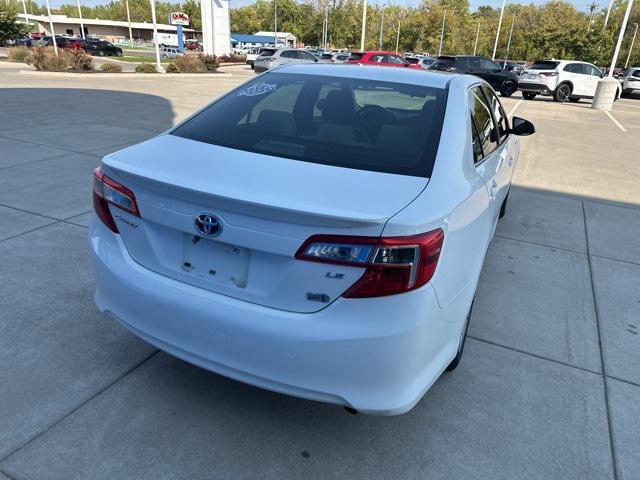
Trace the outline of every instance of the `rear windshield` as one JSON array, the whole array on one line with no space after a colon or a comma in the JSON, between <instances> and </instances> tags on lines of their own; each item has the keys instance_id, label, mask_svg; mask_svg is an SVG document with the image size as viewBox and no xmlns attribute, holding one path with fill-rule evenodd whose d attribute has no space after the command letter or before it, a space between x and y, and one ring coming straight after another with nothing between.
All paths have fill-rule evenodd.
<instances>
[{"instance_id":1,"label":"rear windshield","mask_svg":"<svg viewBox=\"0 0 640 480\"><path fill-rule=\"evenodd\" d=\"M636 77L640 77L640 69L636 70L631 73L631 76Z\"/></svg>"},{"instance_id":2,"label":"rear windshield","mask_svg":"<svg viewBox=\"0 0 640 480\"><path fill-rule=\"evenodd\" d=\"M355 60L355 61L359 60L363 58L364 54L360 52L355 52L350 55L349 60Z\"/></svg>"},{"instance_id":3,"label":"rear windshield","mask_svg":"<svg viewBox=\"0 0 640 480\"><path fill-rule=\"evenodd\" d=\"M359 79L272 72L265 74L223 97L170 133L179 137L235 149L321 164L373 171L424 177L430 177L439 142L446 101L446 90L414 85Z\"/></svg>"},{"instance_id":4,"label":"rear windshield","mask_svg":"<svg viewBox=\"0 0 640 480\"><path fill-rule=\"evenodd\" d=\"M555 61L537 61L533 63L529 69L534 70L555 70L556 68L559 64L559 62Z\"/></svg>"},{"instance_id":5,"label":"rear windshield","mask_svg":"<svg viewBox=\"0 0 640 480\"><path fill-rule=\"evenodd\" d=\"M323 59L331 59L333 56L333 54L322 54L321 57Z\"/></svg>"},{"instance_id":6,"label":"rear windshield","mask_svg":"<svg viewBox=\"0 0 640 480\"><path fill-rule=\"evenodd\" d=\"M260 56L265 56L263 57L272 56L278 50L274 49L263 49L260 54Z\"/></svg>"},{"instance_id":7,"label":"rear windshield","mask_svg":"<svg viewBox=\"0 0 640 480\"><path fill-rule=\"evenodd\" d=\"M433 62L431 66L436 69L440 67L445 68L447 68L455 65L455 58L453 57L439 57Z\"/></svg>"}]
</instances>

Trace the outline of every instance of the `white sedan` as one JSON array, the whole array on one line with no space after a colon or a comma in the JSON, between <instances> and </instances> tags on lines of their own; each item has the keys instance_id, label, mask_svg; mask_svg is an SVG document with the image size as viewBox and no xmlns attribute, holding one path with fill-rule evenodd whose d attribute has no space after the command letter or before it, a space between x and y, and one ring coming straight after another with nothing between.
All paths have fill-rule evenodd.
<instances>
[{"instance_id":1,"label":"white sedan","mask_svg":"<svg viewBox=\"0 0 640 480\"><path fill-rule=\"evenodd\" d=\"M520 150L518 136L534 133L533 124L515 117L510 123L492 87L477 77L406 69L289 65L259 76L208 105L168 132L105 157L94 175L94 213L89 234L96 279L96 305L145 340L178 357L209 370L257 386L295 396L342 405L350 411L392 415L409 411L445 370L453 370L461 359L471 307L487 248L504 208Z\"/></svg>"}]
</instances>

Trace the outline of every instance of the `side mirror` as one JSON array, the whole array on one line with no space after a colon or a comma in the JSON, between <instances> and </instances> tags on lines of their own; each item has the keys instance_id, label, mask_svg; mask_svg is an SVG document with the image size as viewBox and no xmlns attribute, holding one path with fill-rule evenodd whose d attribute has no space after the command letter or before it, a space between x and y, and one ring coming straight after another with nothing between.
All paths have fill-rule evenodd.
<instances>
[{"instance_id":1,"label":"side mirror","mask_svg":"<svg viewBox=\"0 0 640 480\"><path fill-rule=\"evenodd\" d=\"M513 117L512 126L509 132L515 135L522 136L527 136L531 135L535 133L535 128L532 122L526 120L519 117Z\"/></svg>"}]
</instances>

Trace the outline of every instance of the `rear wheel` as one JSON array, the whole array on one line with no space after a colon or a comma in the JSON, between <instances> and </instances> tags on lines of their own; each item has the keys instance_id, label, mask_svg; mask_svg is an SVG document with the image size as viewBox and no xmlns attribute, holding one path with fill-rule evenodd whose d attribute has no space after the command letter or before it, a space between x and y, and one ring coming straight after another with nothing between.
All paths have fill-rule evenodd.
<instances>
[{"instance_id":1,"label":"rear wheel","mask_svg":"<svg viewBox=\"0 0 640 480\"><path fill-rule=\"evenodd\" d=\"M570 85L565 83L558 86L555 91L553 96L555 101L562 103L569 101L571 94L572 89L571 89Z\"/></svg>"},{"instance_id":2,"label":"rear wheel","mask_svg":"<svg viewBox=\"0 0 640 480\"><path fill-rule=\"evenodd\" d=\"M450 372L456 369L459 364L461 360L467 335L470 317L472 312L474 300L472 300L471 306L465 322L465 325L462 332L461 337L456 355L449 365L446 367L446 371Z\"/></svg>"},{"instance_id":3,"label":"rear wheel","mask_svg":"<svg viewBox=\"0 0 640 480\"><path fill-rule=\"evenodd\" d=\"M517 85L514 81L510 80L508 80L503 83L501 90L500 89L501 96L506 97L510 97L517 89Z\"/></svg>"},{"instance_id":4,"label":"rear wheel","mask_svg":"<svg viewBox=\"0 0 640 480\"><path fill-rule=\"evenodd\" d=\"M524 99L528 100L532 100L536 97L536 93L530 92L522 92L522 95Z\"/></svg>"}]
</instances>

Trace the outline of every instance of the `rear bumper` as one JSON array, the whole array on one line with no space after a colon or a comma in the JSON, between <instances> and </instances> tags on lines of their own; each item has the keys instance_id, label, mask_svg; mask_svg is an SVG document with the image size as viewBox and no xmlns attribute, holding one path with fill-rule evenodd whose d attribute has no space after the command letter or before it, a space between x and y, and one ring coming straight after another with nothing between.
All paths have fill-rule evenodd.
<instances>
[{"instance_id":1,"label":"rear bumper","mask_svg":"<svg viewBox=\"0 0 640 480\"><path fill-rule=\"evenodd\" d=\"M544 93L548 94L552 93L552 89L548 86L544 84L540 83L524 82L518 82L518 89L525 92Z\"/></svg>"},{"instance_id":2,"label":"rear bumper","mask_svg":"<svg viewBox=\"0 0 640 480\"><path fill-rule=\"evenodd\" d=\"M128 254L119 236L109 232L94 215L89 237L96 280L96 304L101 311L106 312L143 339L176 356L206 369L252 385L308 399L348 406L367 413L394 415L409 411L437 379L453 357L457 348L462 319L450 319L438 305L433 288L429 285L406 294L375 299L339 299L321 311L311 314L292 313L245 302L182 283L151 271L134 262Z\"/></svg>"}]
</instances>

